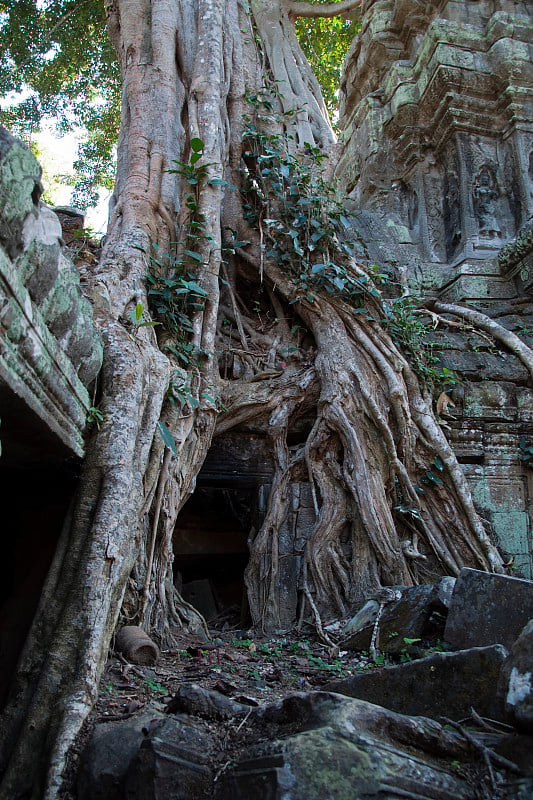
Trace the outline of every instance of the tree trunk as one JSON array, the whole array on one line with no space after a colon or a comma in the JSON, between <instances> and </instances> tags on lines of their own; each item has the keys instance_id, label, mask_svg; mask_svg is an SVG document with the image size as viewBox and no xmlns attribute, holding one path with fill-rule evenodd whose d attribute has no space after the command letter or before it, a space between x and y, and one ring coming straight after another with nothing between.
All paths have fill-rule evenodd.
<instances>
[{"instance_id":1,"label":"tree trunk","mask_svg":"<svg viewBox=\"0 0 533 800\"><path fill-rule=\"evenodd\" d=\"M116 186L107 242L90 286L96 317L106 340L100 390L104 422L89 442L79 493L68 517L2 723L2 798L58 796L67 750L94 702L98 681L121 609L163 643L171 642L173 630L202 627L203 621L175 590L172 574L172 535L178 513L191 492L213 437L253 419L266 421L276 468L264 524L252 543L246 578L254 624L270 630L279 624L278 531L287 513L290 482L296 478L310 481L318 520L307 544L301 581L302 619L310 615L320 631L323 613L340 613L382 584L415 583L434 571L455 574L465 564L484 569L501 569L501 562L474 509L465 480L413 370L386 333L378 293L365 288L365 313L355 313L349 297L316 284L302 292L302 278L270 254L277 247L268 216L285 214L283 202L272 194L245 148L253 130L257 146L279 148L282 177L298 169L302 187L319 175L322 155L334 152L334 138L316 82L295 39L291 16L310 4L252 0L250 8L235 0L107 0L108 27L121 64L124 88ZM287 431L303 412L316 415L305 445L294 451L287 444ZM244 378L229 380L218 367L221 353L238 354ZM249 297L261 291L272 321L267 328L250 309ZM441 473L424 495L418 494L416 483L436 459ZM346 257L346 282L367 280L362 268ZM300 334L291 330L286 318L295 318L312 344L303 354ZM424 545L424 560L413 560L408 545L414 537ZM294 347L299 357L280 367L286 347ZM162 303L171 280L172 298ZM253 380L267 368L267 381Z\"/></svg>"}]
</instances>

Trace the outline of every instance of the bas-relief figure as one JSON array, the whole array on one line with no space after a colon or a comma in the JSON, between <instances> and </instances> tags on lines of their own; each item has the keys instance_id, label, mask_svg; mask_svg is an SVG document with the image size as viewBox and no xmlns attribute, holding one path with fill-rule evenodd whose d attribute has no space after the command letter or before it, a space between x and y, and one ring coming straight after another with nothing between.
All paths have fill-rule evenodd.
<instances>
[{"instance_id":1,"label":"bas-relief figure","mask_svg":"<svg viewBox=\"0 0 533 800\"><path fill-rule=\"evenodd\" d=\"M479 230L479 235L487 237L491 239L497 238L501 238L502 234L499 224L496 218L496 201L499 196L499 193L495 177L490 167L484 165L479 171L474 181L472 193L473 199L474 211Z\"/></svg>"}]
</instances>

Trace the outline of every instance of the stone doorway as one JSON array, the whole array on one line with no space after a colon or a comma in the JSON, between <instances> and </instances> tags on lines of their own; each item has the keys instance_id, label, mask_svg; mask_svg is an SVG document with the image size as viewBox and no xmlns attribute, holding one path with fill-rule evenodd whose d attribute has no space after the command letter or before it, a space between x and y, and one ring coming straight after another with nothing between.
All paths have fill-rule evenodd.
<instances>
[{"instance_id":1,"label":"stone doorway","mask_svg":"<svg viewBox=\"0 0 533 800\"><path fill-rule=\"evenodd\" d=\"M244 582L244 571L248 562L248 538L252 529L256 528L258 516L257 487L207 486L200 484L181 512L176 525L173 541L175 559L174 564L175 581L184 598L202 613L207 621L227 621L230 625L245 626L249 621L248 607Z\"/></svg>"}]
</instances>

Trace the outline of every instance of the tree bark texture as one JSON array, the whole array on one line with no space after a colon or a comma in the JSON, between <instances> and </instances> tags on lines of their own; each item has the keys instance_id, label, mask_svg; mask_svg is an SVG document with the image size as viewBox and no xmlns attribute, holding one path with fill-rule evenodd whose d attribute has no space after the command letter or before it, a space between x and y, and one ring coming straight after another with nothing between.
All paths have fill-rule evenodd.
<instances>
[{"instance_id":1,"label":"tree bark texture","mask_svg":"<svg viewBox=\"0 0 533 800\"><path fill-rule=\"evenodd\" d=\"M180 510L192 491L213 437L253 420L265 421L276 469L264 522L251 544L246 580L254 624L270 630L279 625L278 532L287 514L291 480L308 480L312 488L317 521L307 543L301 580L301 619L310 618L320 629L323 614L341 613L382 585L416 583L431 573L456 574L463 565L498 571L502 562L475 511L463 474L433 413L431 399L381 324L377 299L373 318L355 314L346 299L316 292L310 300L302 296L295 279L269 256L264 226L246 223L242 196L243 130L250 118L267 135L277 135L304 164L306 149L333 153L335 142L317 83L296 41L290 15L313 12L309 3L227 0L106 0L108 27L121 64L124 90L116 185L107 241L90 288L97 320L105 337L104 365L99 387L104 422L89 441L80 488L66 523L2 722L1 798L55 798L60 790L66 753L95 700L98 679L121 611L164 643L171 642L173 629L202 627L203 621L173 587L172 533ZM154 306L147 292L146 274L155 271L159 280L169 276L178 257L186 258L203 301L191 307L187 345L196 355L185 365L175 357L171 332L144 324ZM288 322L294 316L312 344L307 356L276 370L287 347L301 341ZM302 447L289 448L286 433L303 413L315 415L311 431ZM442 465L442 480L421 496L414 485L436 456ZM248 99L268 87L274 100L271 114L253 116ZM229 351L241 363L241 378L228 379L220 365ZM250 297L260 292L268 305L268 325L250 310ZM423 544L426 561L413 561L405 544L415 536ZM176 454L166 446L157 428L161 422L172 435ZM328 12L352 10L353 2L326 5ZM230 229L241 243L222 251ZM175 384L182 386L182 403L170 402ZM201 180L193 184L193 167L203 169ZM411 514L398 511L400 495Z\"/></svg>"}]
</instances>

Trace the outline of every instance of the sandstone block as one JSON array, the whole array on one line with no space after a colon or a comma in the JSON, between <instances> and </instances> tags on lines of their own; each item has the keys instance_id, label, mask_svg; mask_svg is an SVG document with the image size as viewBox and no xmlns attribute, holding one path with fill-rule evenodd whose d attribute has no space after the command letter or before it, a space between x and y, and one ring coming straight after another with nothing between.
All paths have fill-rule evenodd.
<instances>
[{"instance_id":1,"label":"sandstone block","mask_svg":"<svg viewBox=\"0 0 533 800\"><path fill-rule=\"evenodd\" d=\"M533 618L533 581L464 568L457 579L445 628L444 639L452 648L458 650L473 647L481 647L498 643L510 649L526 623Z\"/></svg>"},{"instance_id":2,"label":"sandstone block","mask_svg":"<svg viewBox=\"0 0 533 800\"><path fill-rule=\"evenodd\" d=\"M500 678L499 689L503 699L505 711L511 723L528 733L533 735L533 618L525 626L512 648L508 658L503 666Z\"/></svg>"},{"instance_id":3,"label":"sandstone block","mask_svg":"<svg viewBox=\"0 0 533 800\"><path fill-rule=\"evenodd\" d=\"M500 645L482 648L474 648L453 653L435 653L427 657L395 666L370 671L328 683L323 689L385 706L398 713L434 717L445 716L458 720L469 716L471 706L481 715L494 719L503 719L503 709L501 701L497 696L496 689L502 665L508 652Z\"/></svg>"}]
</instances>

